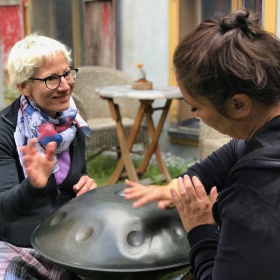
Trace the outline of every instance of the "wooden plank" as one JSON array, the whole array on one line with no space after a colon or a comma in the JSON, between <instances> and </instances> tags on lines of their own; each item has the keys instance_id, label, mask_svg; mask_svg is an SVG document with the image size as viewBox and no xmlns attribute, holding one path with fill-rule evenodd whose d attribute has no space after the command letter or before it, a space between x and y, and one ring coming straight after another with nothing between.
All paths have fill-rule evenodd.
<instances>
[{"instance_id":1,"label":"wooden plank","mask_svg":"<svg viewBox=\"0 0 280 280\"><path fill-rule=\"evenodd\" d=\"M114 1L95 1L91 2L85 2L84 34L85 48L85 65L96 65L114 68L116 67L116 61L115 38L115 16Z\"/></svg>"},{"instance_id":2,"label":"wooden plank","mask_svg":"<svg viewBox=\"0 0 280 280\"><path fill-rule=\"evenodd\" d=\"M276 27L277 9L277 0L271 0L267 1L264 1L263 4L263 15L264 29L267 31L273 33L271 34L276 34Z\"/></svg>"}]
</instances>

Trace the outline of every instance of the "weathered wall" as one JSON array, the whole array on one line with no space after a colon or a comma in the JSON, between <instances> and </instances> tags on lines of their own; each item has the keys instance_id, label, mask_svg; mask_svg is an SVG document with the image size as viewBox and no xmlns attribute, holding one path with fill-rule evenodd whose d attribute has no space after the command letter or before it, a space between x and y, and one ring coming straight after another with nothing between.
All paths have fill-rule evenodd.
<instances>
[{"instance_id":1,"label":"weathered wall","mask_svg":"<svg viewBox=\"0 0 280 280\"><path fill-rule=\"evenodd\" d=\"M124 72L134 79L138 78L136 64L141 63L144 65L144 69L147 75L147 79L155 85L167 86L169 82L168 49L169 44L168 39L168 0L116 0L116 28L117 68ZM153 112L153 119L157 121L159 117L159 111ZM162 106L165 100L158 100L154 103L158 106Z\"/></svg>"},{"instance_id":2,"label":"weathered wall","mask_svg":"<svg viewBox=\"0 0 280 280\"><path fill-rule=\"evenodd\" d=\"M8 77L6 69L7 60L11 49L14 44L19 40L23 38L24 34L23 3L24 0L0 0L0 52L1 50L0 60L0 109L6 106L4 99L4 91L8 84Z\"/></svg>"},{"instance_id":3,"label":"weathered wall","mask_svg":"<svg viewBox=\"0 0 280 280\"><path fill-rule=\"evenodd\" d=\"M17 5L0 5L0 32L2 40L2 63L3 67L5 67L10 50L13 45L24 36L24 29L23 10L23 6L21 2Z\"/></svg>"},{"instance_id":4,"label":"weathered wall","mask_svg":"<svg viewBox=\"0 0 280 280\"><path fill-rule=\"evenodd\" d=\"M132 77L136 79L137 75L136 64L140 63L144 64L144 68L147 74L147 78L156 85L168 85L168 44L168 0L118 0L116 3L116 20L117 24L116 28L117 40L117 68L123 71Z\"/></svg>"}]
</instances>

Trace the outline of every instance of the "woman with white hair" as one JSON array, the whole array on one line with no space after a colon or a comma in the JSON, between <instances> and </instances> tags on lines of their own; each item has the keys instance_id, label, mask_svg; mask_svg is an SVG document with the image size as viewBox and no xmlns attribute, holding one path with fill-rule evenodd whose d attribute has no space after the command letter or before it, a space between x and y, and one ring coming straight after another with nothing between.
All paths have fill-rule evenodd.
<instances>
[{"instance_id":1,"label":"woman with white hair","mask_svg":"<svg viewBox=\"0 0 280 280\"><path fill-rule=\"evenodd\" d=\"M73 68L70 52L65 45L53 39L35 34L31 34L15 44L10 53L7 66L11 85L18 89L20 96L10 105L0 112L0 175L1 179L0 188L0 279L62 279L63 270L50 263L33 249L30 242L30 238L34 229L56 209L69 200L96 187L94 180L87 175L85 155L85 135L90 137L91 131L87 124L80 115L71 97L77 75L78 69Z\"/></svg>"}]
</instances>

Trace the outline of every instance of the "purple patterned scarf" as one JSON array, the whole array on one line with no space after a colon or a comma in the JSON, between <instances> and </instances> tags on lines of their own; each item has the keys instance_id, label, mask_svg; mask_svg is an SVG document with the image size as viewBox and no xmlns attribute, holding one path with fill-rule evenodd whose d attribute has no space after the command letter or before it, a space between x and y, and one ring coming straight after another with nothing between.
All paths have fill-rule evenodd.
<instances>
[{"instance_id":1,"label":"purple patterned scarf","mask_svg":"<svg viewBox=\"0 0 280 280\"><path fill-rule=\"evenodd\" d=\"M22 155L19 149L20 146L26 145L31 138L38 138L38 143L37 147L40 152L43 153L46 146L49 142L54 141L57 143L57 149L56 153L59 154L67 151L76 134L77 126L83 131L86 136L91 136L91 130L87 124L80 115L72 98L71 97L69 109L59 113L57 117L54 119L47 115L39 109L37 105L26 96L22 95L20 99L20 107L18 115L18 120L16 130L14 134L15 140L18 150L20 161L24 169L22 161ZM59 170L59 164L56 163L53 173ZM24 170L25 176L26 176L25 170Z\"/></svg>"}]
</instances>

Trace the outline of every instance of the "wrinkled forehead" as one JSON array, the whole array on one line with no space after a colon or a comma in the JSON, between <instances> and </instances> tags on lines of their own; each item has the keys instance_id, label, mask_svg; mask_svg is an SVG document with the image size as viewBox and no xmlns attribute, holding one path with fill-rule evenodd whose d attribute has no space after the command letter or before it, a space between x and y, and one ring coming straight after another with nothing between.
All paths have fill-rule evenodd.
<instances>
[{"instance_id":1,"label":"wrinkled forehead","mask_svg":"<svg viewBox=\"0 0 280 280\"><path fill-rule=\"evenodd\" d=\"M38 60L38 64L34 67L34 74L39 74L44 72L55 73L60 74L61 71L65 71L68 70L69 66L65 57L63 53L62 52L58 52L58 53L42 57L41 61L39 62Z\"/></svg>"}]
</instances>

